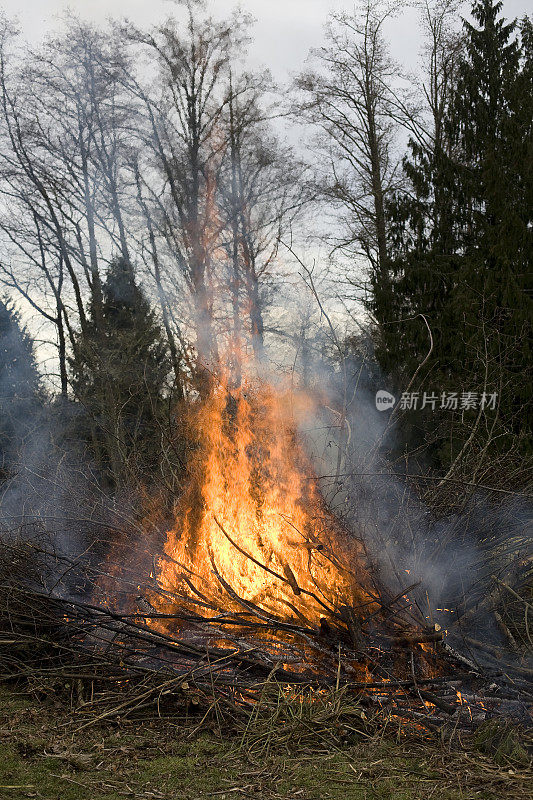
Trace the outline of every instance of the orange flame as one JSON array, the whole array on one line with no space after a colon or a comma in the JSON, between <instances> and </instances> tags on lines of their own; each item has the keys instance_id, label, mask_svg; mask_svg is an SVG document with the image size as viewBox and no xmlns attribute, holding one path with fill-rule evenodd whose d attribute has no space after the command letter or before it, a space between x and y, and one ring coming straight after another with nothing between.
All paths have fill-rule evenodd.
<instances>
[{"instance_id":1,"label":"orange flame","mask_svg":"<svg viewBox=\"0 0 533 800\"><path fill-rule=\"evenodd\" d=\"M158 576L158 585L172 595L193 598L209 605L212 616L223 611L240 612L261 609L269 615L309 623L318 623L329 609L351 608L369 599L363 587L369 585L360 544L346 537L322 501L313 470L295 437L294 403L306 400L286 391L250 381L231 391L225 383L218 384L192 414L191 427L197 447L192 463L190 484L176 515L176 524L168 533Z\"/></svg>"}]
</instances>

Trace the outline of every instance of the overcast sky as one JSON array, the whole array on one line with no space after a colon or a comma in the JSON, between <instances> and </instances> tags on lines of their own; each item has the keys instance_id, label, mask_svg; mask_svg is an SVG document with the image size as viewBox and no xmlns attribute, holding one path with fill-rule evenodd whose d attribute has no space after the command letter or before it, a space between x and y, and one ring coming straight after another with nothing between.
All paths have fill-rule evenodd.
<instances>
[{"instance_id":1,"label":"overcast sky","mask_svg":"<svg viewBox=\"0 0 533 800\"><path fill-rule=\"evenodd\" d=\"M358 2L353 0L243 0L239 3L232 0L208 0L209 11L217 18L225 17L238 5L256 19L248 59L254 67L268 66L279 85L287 82L291 76L302 69L310 48L318 47L324 42L323 27L330 11L353 10ZM95 22L105 22L107 17L128 18L134 23L147 26L163 21L170 14L184 12L171 0L0 0L0 8L8 17L17 19L25 38L35 45L45 34L59 27L61 17L69 9L74 14ZM415 70L422 42L417 29L417 14L412 8L405 8L389 26L387 35L394 58L411 70ZM506 18L521 17L531 11L531 0L504 0ZM40 359L50 358L53 370L56 361L56 351L46 343L39 348ZM23 303L22 310L34 333L40 334ZM41 335L48 335L45 329Z\"/></svg>"},{"instance_id":2,"label":"overcast sky","mask_svg":"<svg viewBox=\"0 0 533 800\"><path fill-rule=\"evenodd\" d=\"M349 0L242 0L238 5L255 17L254 41L250 49L250 59L254 65L264 64L270 68L276 80L282 82L301 68L310 48L319 46L323 40L323 26L329 12L333 10L351 10L355 4ZM119 18L127 17L135 23L149 25L161 20L173 12L179 13L173 0L56 0L0 0L0 6L8 16L17 18L26 37L34 42L40 39L44 32L57 26L59 17L67 9L92 21L103 21L110 15ZM415 68L421 42L417 32L416 15L413 9L405 9L390 26L389 35L393 56L410 68ZM531 2L527 0L503 0L506 17L522 16L531 11ZM209 0L208 5L214 16L220 17L229 13L238 4L230 0Z\"/></svg>"}]
</instances>

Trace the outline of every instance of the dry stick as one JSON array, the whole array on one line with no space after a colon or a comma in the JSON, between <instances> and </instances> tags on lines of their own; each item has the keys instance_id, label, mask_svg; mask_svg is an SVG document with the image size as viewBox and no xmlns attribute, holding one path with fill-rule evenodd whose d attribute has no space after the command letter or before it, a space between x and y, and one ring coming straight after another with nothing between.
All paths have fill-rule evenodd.
<instances>
[{"instance_id":1,"label":"dry stick","mask_svg":"<svg viewBox=\"0 0 533 800\"><path fill-rule=\"evenodd\" d=\"M210 557L213 571L218 580L227 592L235 601L249 612L254 614L265 621L270 626L295 632L308 632L307 630L301 629L274 616L271 617L259 607L251 602L240 597L225 579L221 576L216 567L212 553L210 553Z\"/></svg>"},{"instance_id":2,"label":"dry stick","mask_svg":"<svg viewBox=\"0 0 533 800\"><path fill-rule=\"evenodd\" d=\"M139 709L139 700L143 700L137 694L133 702L135 702L138 704L134 707ZM229 660L233 654L228 655L224 654L220 660ZM203 669L199 666L195 668L195 675ZM290 679L290 677L286 673L282 676L285 680ZM179 678L183 679L183 674ZM319 683L324 683L324 681L319 681ZM317 682L315 679L314 683L316 684ZM210 670L207 670L208 675ZM206 671L204 666L204 672ZM178 680L178 678L175 679ZM131 708L131 702L130 705Z\"/></svg>"},{"instance_id":3,"label":"dry stick","mask_svg":"<svg viewBox=\"0 0 533 800\"><path fill-rule=\"evenodd\" d=\"M515 652L519 654L520 652L520 648L513 635L509 629L501 616L497 610L493 610L493 615L500 630L507 639L508 643Z\"/></svg>"},{"instance_id":4,"label":"dry stick","mask_svg":"<svg viewBox=\"0 0 533 800\"><path fill-rule=\"evenodd\" d=\"M99 617L98 621L93 623L104 629L110 630L116 636L121 633L155 646L164 647L181 655L203 657L205 656L205 650L188 643L177 640L159 631L155 631L139 623L135 624L116 613L71 601L64 601L65 605L74 606L83 610L93 612L95 616ZM111 645L109 641L91 634L93 638L98 639L107 645ZM123 626L117 630L112 626L113 622ZM106 624L105 617L111 617L111 623ZM63 648L69 651L76 652L70 648ZM219 655L224 651L216 650ZM159 657L160 662L165 660ZM134 655L139 654L133 650ZM122 649L127 649L121 644Z\"/></svg>"},{"instance_id":5,"label":"dry stick","mask_svg":"<svg viewBox=\"0 0 533 800\"><path fill-rule=\"evenodd\" d=\"M448 703L443 700L432 693L425 690L419 688L417 691L418 695L424 700L429 702L446 713L452 715L457 711L459 706Z\"/></svg>"},{"instance_id":6,"label":"dry stick","mask_svg":"<svg viewBox=\"0 0 533 800\"><path fill-rule=\"evenodd\" d=\"M195 655L200 658L204 658L207 650L195 646L172 638L159 632L154 632L141 626L134 626L134 631L128 629L128 635L149 642L153 645L163 646L180 654ZM212 652L224 658L231 657L238 661L247 661L249 660L238 651L225 651L220 648L211 648ZM151 636L146 634L153 634L155 641L151 641ZM163 638L163 642L158 641L159 637ZM146 631L145 635L141 634Z\"/></svg>"},{"instance_id":7,"label":"dry stick","mask_svg":"<svg viewBox=\"0 0 533 800\"><path fill-rule=\"evenodd\" d=\"M488 610L494 611L501 597L501 589L493 588L485 597L476 599L461 615L460 610L460 606L465 604L467 600L466 596L455 606L455 610L458 615L456 620L462 625L470 618L475 616L484 610ZM492 609L487 609L487 607L492 603Z\"/></svg>"},{"instance_id":8,"label":"dry stick","mask_svg":"<svg viewBox=\"0 0 533 800\"><path fill-rule=\"evenodd\" d=\"M189 587L201 600L204 606L213 610L218 610L194 585L190 579L186 575L182 573L178 577L186 583Z\"/></svg>"},{"instance_id":9,"label":"dry stick","mask_svg":"<svg viewBox=\"0 0 533 800\"><path fill-rule=\"evenodd\" d=\"M77 729L76 733L91 725L100 721L105 718L117 713L116 712L132 704L132 700L127 700L117 707L107 711L98 717L84 724L79 728ZM157 688L161 691L166 688L173 685L177 685L177 688L187 680L187 678L191 678L200 667L196 667L189 671L189 672L167 681ZM154 687L151 687L141 695L136 697L135 701L144 699L154 692Z\"/></svg>"},{"instance_id":10,"label":"dry stick","mask_svg":"<svg viewBox=\"0 0 533 800\"><path fill-rule=\"evenodd\" d=\"M418 685L414 667L414 654L411 649L410 658L410 664L411 672L413 680L413 688L410 693L414 694L419 697L423 704L423 699L420 692Z\"/></svg>"},{"instance_id":11,"label":"dry stick","mask_svg":"<svg viewBox=\"0 0 533 800\"><path fill-rule=\"evenodd\" d=\"M281 575L260 562L240 547L229 535L218 520L215 515L213 515L214 521L231 544L243 555L262 569L283 582L289 585L291 585L290 581L285 576ZM311 592L300 587L298 587L301 593L312 597L321 607L325 609L328 614L342 622L342 618L334 611L321 601L319 597L313 592Z\"/></svg>"},{"instance_id":12,"label":"dry stick","mask_svg":"<svg viewBox=\"0 0 533 800\"><path fill-rule=\"evenodd\" d=\"M122 577L118 578L100 569L92 568L93 578L102 577L109 578L120 583L134 590L139 590L138 580L132 581L126 580ZM200 605L199 601L181 595L164 589L155 583L141 588L148 588L153 591L166 597L177 597L181 599L185 599L190 603ZM66 556L53 553L47 550L39 548L33 548L37 552L71 564L75 562ZM188 569L186 566L181 564L166 554L161 555L184 569ZM207 607L217 611L215 606L207 603ZM201 594L192 586L196 594ZM188 570L193 575L192 571Z\"/></svg>"},{"instance_id":13,"label":"dry stick","mask_svg":"<svg viewBox=\"0 0 533 800\"><path fill-rule=\"evenodd\" d=\"M181 644L171 638L138 625L132 625L128 620L124 620L119 614L113 614L115 621L127 628L128 635L132 636L148 643L156 643L161 646L161 636L164 640L163 644L175 652L182 653L199 655L204 656L204 651L189 644L187 645ZM311 632L303 633L297 632L311 647L331 659L331 653L320 646L314 641L310 637ZM230 653L218 651L218 654L223 657L230 656L237 662L241 661L250 664L250 659L245 656L244 657L237 652ZM107 627L103 622L102 617L108 616L109 612L102 612L100 608L96 610L100 626ZM111 628L116 635L121 632L112 627ZM255 667L260 666L264 668L263 664L258 664L254 662ZM88 609L80 604L76 604L86 610ZM300 654L299 661L305 660Z\"/></svg>"},{"instance_id":14,"label":"dry stick","mask_svg":"<svg viewBox=\"0 0 533 800\"><path fill-rule=\"evenodd\" d=\"M212 667L208 662L208 666L200 664L194 667L188 673L184 673L172 679L172 681L179 680L183 680L192 673L195 681L204 674L208 675L210 678L210 671L212 671ZM218 666L215 669L220 669L225 668L227 663L233 656L233 652L229 653L226 652L217 659ZM218 651L214 653L216 654L223 651ZM155 672L156 675L161 673Z\"/></svg>"},{"instance_id":15,"label":"dry stick","mask_svg":"<svg viewBox=\"0 0 533 800\"><path fill-rule=\"evenodd\" d=\"M215 655L226 658L230 658L240 663L250 666L258 667L265 670L267 667L264 663L250 658L250 654L258 649L256 648L248 648L243 652L238 649L234 651L226 651L220 648L210 648ZM158 632L157 631L156 636L162 636L166 640L165 644L170 648L178 651L182 643ZM206 652L188 643L184 647L204 657ZM136 629L145 630L144 626L134 626ZM147 633L152 633L148 628ZM210 620L204 620L208 623ZM136 635L130 632L130 635ZM209 632L212 636L212 631ZM227 636L226 638L232 638Z\"/></svg>"},{"instance_id":16,"label":"dry stick","mask_svg":"<svg viewBox=\"0 0 533 800\"><path fill-rule=\"evenodd\" d=\"M218 649L211 648L215 655L222 655L230 657L238 663L242 663L249 666L259 667L266 670L267 666L263 663L249 658L250 649L245 650L244 654L239 650L229 652ZM162 644L176 652L183 652L181 648L181 643L174 640L169 637L163 636L166 641ZM191 654L191 652L205 657L205 651L188 643L184 646L185 652ZM136 626L134 626L135 632L129 630L129 635L142 639L146 641L150 641L150 637L140 635ZM298 662L302 661L301 654ZM231 639L231 637L226 636L226 638ZM163 643L158 642L159 646ZM159 637L163 634L157 634ZM212 630L209 634L212 635Z\"/></svg>"},{"instance_id":17,"label":"dry stick","mask_svg":"<svg viewBox=\"0 0 533 800\"><path fill-rule=\"evenodd\" d=\"M291 527L300 535L304 538L304 546L311 550L316 549L314 550L320 551L325 549L325 545L319 541L309 540L304 533L302 533L286 515L278 511L278 515Z\"/></svg>"},{"instance_id":18,"label":"dry stick","mask_svg":"<svg viewBox=\"0 0 533 800\"><path fill-rule=\"evenodd\" d=\"M293 611L306 628L307 630L310 622L298 608L292 603L289 600L281 598L281 602Z\"/></svg>"},{"instance_id":19,"label":"dry stick","mask_svg":"<svg viewBox=\"0 0 533 800\"><path fill-rule=\"evenodd\" d=\"M211 563L214 573L221 584L230 596L238 603L245 608L249 610L267 623L264 627L272 627L278 629L290 631L291 633L300 634L313 635L315 632L307 628L298 628L298 626L280 620L276 617L270 618L261 608L250 601L242 598L237 593L223 577L221 576L216 567L213 555L214 554L210 553ZM255 627L259 627L259 623L255 623Z\"/></svg>"},{"instance_id":20,"label":"dry stick","mask_svg":"<svg viewBox=\"0 0 533 800\"><path fill-rule=\"evenodd\" d=\"M487 643L475 639L468 636L463 637L467 643L480 650L483 651L498 662L501 662L503 653L502 650ZM518 674L526 676L533 676L533 668L529 668L514 664L508 664L507 666L508 670L517 672Z\"/></svg>"},{"instance_id":21,"label":"dry stick","mask_svg":"<svg viewBox=\"0 0 533 800\"><path fill-rule=\"evenodd\" d=\"M317 588L320 591L311 570L311 555L313 550L319 552L335 567L343 571L352 578L357 579L355 573L339 561L329 547L321 542L309 541L303 532L298 529L286 515L281 513L278 515L299 534L304 540L304 545L309 549L308 568L309 573L314 584Z\"/></svg>"},{"instance_id":22,"label":"dry stick","mask_svg":"<svg viewBox=\"0 0 533 800\"><path fill-rule=\"evenodd\" d=\"M215 612L219 610L216 606L211 603L198 600L190 596L174 591L166 590L157 584L154 585L150 584L147 586L138 586L137 589L148 589L162 595L163 597L172 599L173 600L185 601L186 605L193 605L202 608L206 608L215 611ZM138 613L133 615L138 617L140 616L147 617L148 615ZM190 613L195 613L191 611Z\"/></svg>"},{"instance_id":23,"label":"dry stick","mask_svg":"<svg viewBox=\"0 0 533 800\"><path fill-rule=\"evenodd\" d=\"M331 652L316 642L313 638L316 634L316 630L300 628L288 623L279 624L274 621L273 626L280 627L289 631L303 639L307 644L322 655L331 658L332 656ZM248 602L239 597L232 588L220 575L216 569L213 557L212 559L212 565L218 579L231 596L238 602L244 605ZM300 653L298 657L300 663L305 662L305 655ZM263 618L267 618L262 610L258 609ZM347 666L346 671L354 671L352 668ZM284 671L284 677L287 677L287 673ZM252 604L248 604L253 607L258 608Z\"/></svg>"},{"instance_id":24,"label":"dry stick","mask_svg":"<svg viewBox=\"0 0 533 800\"><path fill-rule=\"evenodd\" d=\"M32 634L19 634L18 636L21 641L26 640L30 642L44 644L52 647L57 650L75 655L78 655L78 650L71 646L70 647L59 642L50 642L50 640L37 635L34 633ZM109 644L108 640L100 638L103 643ZM142 670L144 668L133 666L134 669Z\"/></svg>"},{"instance_id":25,"label":"dry stick","mask_svg":"<svg viewBox=\"0 0 533 800\"><path fill-rule=\"evenodd\" d=\"M291 588L296 597L302 593L295 576L289 564L285 561L280 559L283 570L284 575Z\"/></svg>"},{"instance_id":26,"label":"dry stick","mask_svg":"<svg viewBox=\"0 0 533 800\"><path fill-rule=\"evenodd\" d=\"M498 583L513 595L517 599L525 605L525 616L524 620L527 634L529 642L533 644L530 634L528 620L528 612L531 608L531 604L524 598L519 595L516 591L495 576L492 576L494 580Z\"/></svg>"},{"instance_id":27,"label":"dry stick","mask_svg":"<svg viewBox=\"0 0 533 800\"><path fill-rule=\"evenodd\" d=\"M187 572L192 576L196 578L201 578L201 576L193 571L190 567L177 560L165 552L162 552L159 557L167 560L176 565Z\"/></svg>"},{"instance_id":28,"label":"dry stick","mask_svg":"<svg viewBox=\"0 0 533 800\"><path fill-rule=\"evenodd\" d=\"M263 630L284 630L291 633L297 634L303 632L311 633L310 628L300 628L290 623L277 622L275 619L270 620L265 616L265 622L260 622L243 618L230 617L223 615L219 615L221 616L207 619L203 618L199 620L209 626L213 625L220 626L218 625ZM246 615L254 613L254 616L258 616L256 612L247 612ZM234 598L239 602L238 594Z\"/></svg>"},{"instance_id":29,"label":"dry stick","mask_svg":"<svg viewBox=\"0 0 533 800\"><path fill-rule=\"evenodd\" d=\"M90 611L97 620L92 624L102 625L102 618L109 617L122 627L118 630L112 627L110 628L117 636L119 632L124 632L121 628L127 628L127 634L138 638L153 644L155 637L157 645L161 647L161 638L164 638L166 646L177 652L183 652L183 648L190 653L190 651L204 655L203 651L186 645L179 646L175 639L163 635L158 632L154 634L154 631L138 624L134 625L123 615L115 614L107 610L105 611L98 607L85 605L77 603L69 603L70 607L82 608L85 612ZM309 642L313 648L331 657L331 653L324 651L324 648L319 648L315 642ZM222 658L228 659L233 656L237 661L239 653L223 653ZM45 598L50 602L57 604L60 602L49 598ZM260 666L264 669L264 665L255 663L254 666ZM203 618L197 617L196 621L201 622ZM59 605L66 605L62 601ZM141 630L144 635L139 634Z\"/></svg>"},{"instance_id":30,"label":"dry stick","mask_svg":"<svg viewBox=\"0 0 533 800\"><path fill-rule=\"evenodd\" d=\"M396 612L392 612L390 607L403 598L407 592L411 591L416 588L422 583L419 581L402 590L390 600L386 601L376 598L376 602L380 603L380 608L362 621L362 624L369 622L372 619L379 613L385 610L391 611L391 613L400 614L404 609L400 609Z\"/></svg>"},{"instance_id":31,"label":"dry stick","mask_svg":"<svg viewBox=\"0 0 533 800\"><path fill-rule=\"evenodd\" d=\"M312 630L301 629L286 623L280 625L277 623L273 623L273 626L288 630L304 639L308 644L322 654L326 654L331 657L331 653L313 641L312 637L316 635L316 631ZM213 569L217 578L229 594L238 602L245 606L247 605L247 601L242 600L235 592L229 584L220 576L212 558ZM300 660L305 662L305 656L301 656ZM265 615L261 615L263 619L268 619Z\"/></svg>"},{"instance_id":32,"label":"dry stick","mask_svg":"<svg viewBox=\"0 0 533 800\"><path fill-rule=\"evenodd\" d=\"M204 652L190 644L182 642L159 631L154 630L144 625L140 622L133 623L132 619L144 619L150 617L141 613L134 615L125 615L113 611L109 609L82 603L72 600L62 601L57 598L46 598L58 605L67 605L83 611L88 612L98 619L97 624L106 627L110 627L105 625L105 619L107 616L111 620L123 625L127 630L128 634L144 640L149 641L153 644L160 639L164 640L164 643L173 649L183 648L195 653L203 654Z\"/></svg>"}]
</instances>

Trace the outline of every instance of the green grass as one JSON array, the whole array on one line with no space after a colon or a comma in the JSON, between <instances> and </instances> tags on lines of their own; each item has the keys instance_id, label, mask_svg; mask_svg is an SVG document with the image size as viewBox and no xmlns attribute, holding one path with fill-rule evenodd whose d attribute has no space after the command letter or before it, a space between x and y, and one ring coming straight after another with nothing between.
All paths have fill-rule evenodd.
<instances>
[{"instance_id":1,"label":"green grass","mask_svg":"<svg viewBox=\"0 0 533 800\"><path fill-rule=\"evenodd\" d=\"M532 776L523 760L516 760L513 747L493 758L485 735L481 752L473 751L474 741L468 747L450 746L418 736L407 737L392 728L379 734L353 731L344 739L330 722L329 710L318 708L312 715L295 713L288 709L274 717L256 715L247 728L216 720L199 725L199 719L187 722L177 720L113 721L80 730L76 715L58 700L37 701L8 688L0 688L0 800L35 798L47 800L117 800L124 797L157 800L243 800L413 800L501 800L502 796L518 800L530 797Z\"/></svg>"}]
</instances>

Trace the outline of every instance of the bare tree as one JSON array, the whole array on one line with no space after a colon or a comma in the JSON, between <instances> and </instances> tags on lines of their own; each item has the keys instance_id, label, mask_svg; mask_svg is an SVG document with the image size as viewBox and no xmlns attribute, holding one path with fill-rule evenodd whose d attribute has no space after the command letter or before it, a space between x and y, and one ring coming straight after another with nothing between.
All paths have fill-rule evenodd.
<instances>
[{"instance_id":1,"label":"bare tree","mask_svg":"<svg viewBox=\"0 0 533 800\"><path fill-rule=\"evenodd\" d=\"M435 172L444 168L453 148L445 122L455 83L458 62L462 49L462 36L456 30L460 0L420 0L421 29L424 35L424 73L421 90L425 103L418 114L405 115L405 119L412 123L408 126L411 133L410 145L412 153L415 157L425 157ZM442 190L438 192L442 182L435 181L436 195L433 199L433 218L430 223L443 244L448 232L447 230L449 221L445 216L450 200Z\"/></svg>"},{"instance_id":2,"label":"bare tree","mask_svg":"<svg viewBox=\"0 0 533 800\"><path fill-rule=\"evenodd\" d=\"M394 13L394 6L377 0L367 0L361 13L331 15L327 30L327 45L315 53L319 69L302 75L297 82L302 95L298 110L327 135L319 139L319 148L324 160L320 191L327 199L334 202L340 211L341 231L336 243L342 249L364 254L383 281L388 281L386 200L398 183L398 164L394 150L394 135L397 127L394 94L391 90L399 70L388 54L383 31L386 22Z\"/></svg>"},{"instance_id":3,"label":"bare tree","mask_svg":"<svg viewBox=\"0 0 533 800\"><path fill-rule=\"evenodd\" d=\"M67 391L67 335L73 348L75 343L74 328L86 329L86 302L89 295L98 321L102 302L101 265L108 263L114 252L129 260L124 207L125 201L124 172L127 111L121 85L117 80L117 52L109 37L84 24L71 20L66 35L50 39L38 50L16 59L9 51L14 31L5 27L0 58L0 82L3 144L1 159L0 192L6 202L0 222L8 246L2 265L4 283L19 292L27 302L57 329L62 393ZM37 291L29 292L32 284Z\"/></svg>"},{"instance_id":4,"label":"bare tree","mask_svg":"<svg viewBox=\"0 0 533 800\"><path fill-rule=\"evenodd\" d=\"M241 14L221 24L197 15L189 4L187 24L183 32L173 19L152 32L126 31L128 41L156 59L158 72L155 84L149 85L129 74L123 78L139 102L146 124L144 145L150 149L145 162L151 170L150 181L141 179L145 198L149 197L158 229L164 235L167 252L184 281L192 302L198 361L210 370L218 359L216 338L213 326L213 254L218 244L219 226L215 204L216 178L224 146L219 127L227 99L223 89L233 54L237 52L244 37L247 21ZM159 187L153 180L159 177Z\"/></svg>"},{"instance_id":5,"label":"bare tree","mask_svg":"<svg viewBox=\"0 0 533 800\"><path fill-rule=\"evenodd\" d=\"M54 178L48 154L39 145L39 122L31 112L32 93L27 71L11 69L13 62L10 46L16 31L6 24L2 33L0 56L0 78L2 134L2 150L0 158L0 191L3 201L3 213L0 219L0 227L4 234L4 255L0 267L3 284L18 292L43 319L56 326L57 331L62 394L67 394L67 381L65 327L73 341L73 335L65 303L65 275L70 277L70 288L79 311L81 325L86 323L81 289L63 227L63 207L58 179Z\"/></svg>"},{"instance_id":6,"label":"bare tree","mask_svg":"<svg viewBox=\"0 0 533 800\"><path fill-rule=\"evenodd\" d=\"M302 179L304 167L291 148L281 145L272 131L269 122L271 110L265 107L265 93L270 87L261 80L249 74L243 74L238 81L229 81L227 110L224 116L224 134L227 141L225 157L222 163L219 190L219 207L224 226L225 246L231 261L231 276L230 283L235 333L239 339L243 307L255 358L261 362L264 357L264 315L277 261L279 241L289 231L307 202Z\"/></svg>"}]
</instances>

